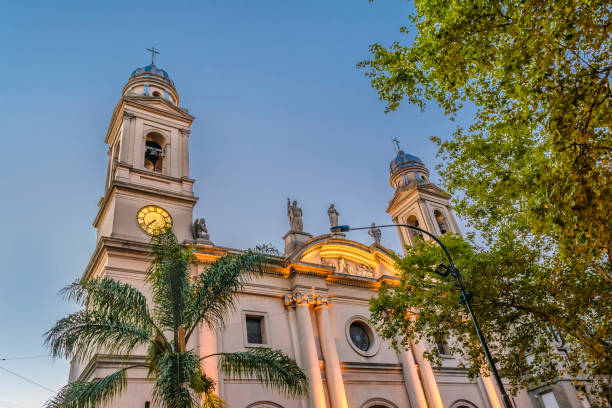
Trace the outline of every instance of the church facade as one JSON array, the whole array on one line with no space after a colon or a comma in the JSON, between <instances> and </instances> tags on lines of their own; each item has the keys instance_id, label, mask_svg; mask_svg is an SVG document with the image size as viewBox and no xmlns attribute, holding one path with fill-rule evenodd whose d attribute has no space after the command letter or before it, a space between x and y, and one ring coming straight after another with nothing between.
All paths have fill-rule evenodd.
<instances>
[{"instance_id":1,"label":"church facade","mask_svg":"<svg viewBox=\"0 0 612 408\"><path fill-rule=\"evenodd\" d=\"M427 348L444 346L411 341L409 349L398 352L376 334L369 320L369 301L383 283L392 283L397 280L397 271L389 250L380 245L380 231L374 225L370 231L372 243L355 242L340 233L313 236L305 231L301 222L302 212L296 201L287 203L290 230L286 233L284 254L273 259L262 278L250 282L239 296L236 311L223 330L212 331L203 327L188 346L203 355L263 346L281 350L296 360L308 376L310 395L307 400L287 400L254 381L225 379L212 359L206 359L205 372L217 382L217 391L229 407L244 408L497 408L502 406L497 390L488 376L470 380L452 355L444 355L442 367L433 367L422 355ZM152 64L132 72L113 112L105 140L108 147L108 164L105 188L94 223L97 233L97 244L84 273L86 277L108 276L126 282L147 293L144 281L148 260L150 233L157 223L170 223L180 241L192 247L198 261L192 273L196 274L219 256L240 250L217 246L212 242L203 219L193 221L193 209L197 202L189 169L190 127L195 117L179 105L179 95L173 82L165 71ZM450 207L449 196L429 180L429 171L418 157L400 151L390 164L390 182L395 192L387 210L394 222L415 225L437 235L447 232L460 232ZM520 394L514 401L516 407L581 407L571 386L562 382L554 386ZM127 389L109 407L150 408L152 386L144 369L130 369ZM100 352L86 363L71 363L69 381L101 378L127 363ZM408 230L397 228L402 245L411 245L415 237ZM338 212L332 205L328 212L331 226L338 223ZM132 361L143 361L146 350L136 350Z\"/></svg>"}]
</instances>

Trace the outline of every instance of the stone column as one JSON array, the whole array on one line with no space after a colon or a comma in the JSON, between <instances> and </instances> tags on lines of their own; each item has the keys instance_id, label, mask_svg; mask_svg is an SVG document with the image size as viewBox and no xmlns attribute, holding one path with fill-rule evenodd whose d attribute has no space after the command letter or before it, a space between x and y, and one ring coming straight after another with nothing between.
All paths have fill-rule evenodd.
<instances>
[{"instance_id":1,"label":"stone column","mask_svg":"<svg viewBox=\"0 0 612 408\"><path fill-rule=\"evenodd\" d=\"M412 349L407 350L403 348L397 353L402 367L402 372L405 385L412 408L428 408L426 399L419 375L417 366L414 360L414 357L412 353Z\"/></svg>"},{"instance_id":2,"label":"stone column","mask_svg":"<svg viewBox=\"0 0 612 408\"><path fill-rule=\"evenodd\" d=\"M320 341L323 355L325 362L325 369L326 377L332 408L348 408L340 364L337 352L331 321L329 314L329 305L327 297L317 296L317 305L315 309L317 317Z\"/></svg>"},{"instance_id":3,"label":"stone column","mask_svg":"<svg viewBox=\"0 0 612 408\"><path fill-rule=\"evenodd\" d=\"M217 335L215 329L211 329L206 324L201 324L199 335L199 352L200 358L213 354L218 353ZM220 388L218 372L218 360L217 356L212 356L205 359L201 362L206 375L214 380L218 384L217 388L217 392L220 393Z\"/></svg>"},{"instance_id":4,"label":"stone column","mask_svg":"<svg viewBox=\"0 0 612 408\"><path fill-rule=\"evenodd\" d=\"M181 135L181 144L182 148L181 161L182 164L181 173L178 177L189 177L189 154L188 143L189 137L191 130L182 128L179 131Z\"/></svg>"},{"instance_id":5,"label":"stone column","mask_svg":"<svg viewBox=\"0 0 612 408\"><path fill-rule=\"evenodd\" d=\"M411 339L410 344L415 353L415 356L420 368L420 371L423 377L423 383L428 402L429 402L429 407L434 408L443 408L443 405L433 370L429 361L422 356L425 349L422 341L416 344Z\"/></svg>"},{"instance_id":6,"label":"stone column","mask_svg":"<svg viewBox=\"0 0 612 408\"><path fill-rule=\"evenodd\" d=\"M301 361L300 350L298 340L296 317L295 304L291 295L285 295L284 302L287 308L287 312L289 331L292 347L293 352L293 356L295 360L299 367L304 367ZM299 404L300 408L306 408L308 403L304 399L300 399Z\"/></svg>"},{"instance_id":7,"label":"stone column","mask_svg":"<svg viewBox=\"0 0 612 408\"><path fill-rule=\"evenodd\" d=\"M301 359L304 370L308 378L310 395L309 404L309 408L326 408L326 404L320 369L319 361L316 348L312 323L310 315L309 304L314 303L314 299L312 295L308 296L300 292L296 292L293 296L293 300L295 304L298 335L301 346Z\"/></svg>"},{"instance_id":8,"label":"stone column","mask_svg":"<svg viewBox=\"0 0 612 408\"><path fill-rule=\"evenodd\" d=\"M131 135L132 123L135 115L124 111L123 118L121 139L119 155L119 161L123 163L130 163L129 158Z\"/></svg>"},{"instance_id":9,"label":"stone column","mask_svg":"<svg viewBox=\"0 0 612 408\"><path fill-rule=\"evenodd\" d=\"M502 408L503 406L500 397L498 396L497 389L490 375L484 376L486 375L481 375L481 378L489 400L492 408Z\"/></svg>"}]
</instances>

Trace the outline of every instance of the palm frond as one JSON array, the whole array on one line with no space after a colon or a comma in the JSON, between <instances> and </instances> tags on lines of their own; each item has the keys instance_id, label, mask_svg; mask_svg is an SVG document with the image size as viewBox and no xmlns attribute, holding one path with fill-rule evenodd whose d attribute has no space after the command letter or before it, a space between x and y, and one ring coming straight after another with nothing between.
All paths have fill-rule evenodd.
<instances>
[{"instance_id":1,"label":"palm frond","mask_svg":"<svg viewBox=\"0 0 612 408\"><path fill-rule=\"evenodd\" d=\"M181 353L173 352L166 352L158 360L157 370L153 373L155 381L153 391L153 400L155 405L171 408L175 407L186 408L197 408L200 403L199 394L189 387L201 373L199 360L193 352L185 352Z\"/></svg>"},{"instance_id":2,"label":"palm frond","mask_svg":"<svg viewBox=\"0 0 612 408\"><path fill-rule=\"evenodd\" d=\"M224 320L229 312L234 310L235 300L238 291L241 290L246 280L253 276L262 274L262 264L266 261L267 257L264 253L248 250L244 253L228 255L222 257L209 264L205 270L199 275L191 286L189 306L187 312L187 320L190 328L187 334L187 339L201 320L210 327L223 326Z\"/></svg>"},{"instance_id":3,"label":"palm frond","mask_svg":"<svg viewBox=\"0 0 612 408\"><path fill-rule=\"evenodd\" d=\"M202 394L201 408L227 408L228 406L226 402L221 399L218 395L211 391L212 392L207 392Z\"/></svg>"},{"instance_id":4,"label":"palm frond","mask_svg":"<svg viewBox=\"0 0 612 408\"><path fill-rule=\"evenodd\" d=\"M305 396L308 394L308 383L306 375L299 367L294 360L290 358L281 351L260 347L245 352L227 353L219 353L219 365L222 371L231 378L236 379L252 378L262 382L264 386L273 388L290 398Z\"/></svg>"},{"instance_id":5,"label":"palm frond","mask_svg":"<svg viewBox=\"0 0 612 408\"><path fill-rule=\"evenodd\" d=\"M154 324L147 305L146 297L138 290L129 284L120 282L114 279L105 277L96 279L81 279L64 288L60 293L64 295L68 300L74 301L82 305L88 310L94 310L99 313L106 316L111 315L115 316L125 322L129 322L134 323L144 328Z\"/></svg>"},{"instance_id":6,"label":"palm frond","mask_svg":"<svg viewBox=\"0 0 612 408\"><path fill-rule=\"evenodd\" d=\"M193 259L193 255L190 250L182 248L173 232L170 230L164 233L153 236L151 255L153 259L147 273L147 280L152 284L153 300L155 304L154 315L155 319L161 324L163 328L172 330L174 334L175 347L177 347L178 340L177 335L178 328L185 323L185 306L189 297L190 284L189 277L189 264Z\"/></svg>"},{"instance_id":7,"label":"palm frond","mask_svg":"<svg viewBox=\"0 0 612 408\"><path fill-rule=\"evenodd\" d=\"M94 408L108 403L124 389L127 383L127 370L132 366L120 370L110 375L100 379L92 381L75 381L68 384L61 389L58 394L45 403L45 408Z\"/></svg>"},{"instance_id":8,"label":"palm frond","mask_svg":"<svg viewBox=\"0 0 612 408\"><path fill-rule=\"evenodd\" d=\"M83 361L102 349L107 353L124 355L130 353L137 344L146 344L152 335L147 330L114 317L101 315L94 311L79 311L57 321L54 327L45 333L45 344L49 347L53 357L70 358L74 356L78 361Z\"/></svg>"}]
</instances>

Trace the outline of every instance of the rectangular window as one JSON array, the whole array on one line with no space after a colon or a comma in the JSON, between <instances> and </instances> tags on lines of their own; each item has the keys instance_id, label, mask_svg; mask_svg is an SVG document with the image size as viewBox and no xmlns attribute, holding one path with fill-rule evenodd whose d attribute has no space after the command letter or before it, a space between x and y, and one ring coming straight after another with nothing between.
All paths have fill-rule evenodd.
<instances>
[{"instance_id":1,"label":"rectangular window","mask_svg":"<svg viewBox=\"0 0 612 408\"><path fill-rule=\"evenodd\" d=\"M263 344L263 316L247 316L246 320L247 342L251 344Z\"/></svg>"},{"instance_id":2,"label":"rectangular window","mask_svg":"<svg viewBox=\"0 0 612 408\"><path fill-rule=\"evenodd\" d=\"M266 312L247 310L242 311L243 336L244 346L247 347L252 347L269 346L269 332L267 316Z\"/></svg>"},{"instance_id":3,"label":"rectangular window","mask_svg":"<svg viewBox=\"0 0 612 408\"><path fill-rule=\"evenodd\" d=\"M445 343L437 343L436 346L438 351L440 355L450 355L449 348L448 350L448 345Z\"/></svg>"}]
</instances>

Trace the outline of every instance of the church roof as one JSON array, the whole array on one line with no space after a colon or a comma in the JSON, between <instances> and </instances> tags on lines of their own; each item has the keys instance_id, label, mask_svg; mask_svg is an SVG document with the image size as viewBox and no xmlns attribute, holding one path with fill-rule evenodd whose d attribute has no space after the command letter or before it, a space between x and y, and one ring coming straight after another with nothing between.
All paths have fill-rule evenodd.
<instances>
[{"instance_id":1,"label":"church roof","mask_svg":"<svg viewBox=\"0 0 612 408\"><path fill-rule=\"evenodd\" d=\"M403 168L413 166L415 165L424 166L423 161L418 157L400 150L395 158L391 161L390 166L390 172L393 173Z\"/></svg>"},{"instance_id":2,"label":"church roof","mask_svg":"<svg viewBox=\"0 0 612 408\"><path fill-rule=\"evenodd\" d=\"M161 77L167 81L174 87L174 84L169 75L166 71L160 68L153 64L149 64L149 65L135 69L131 74L130 77L145 76L157 76Z\"/></svg>"}]
</instances>

